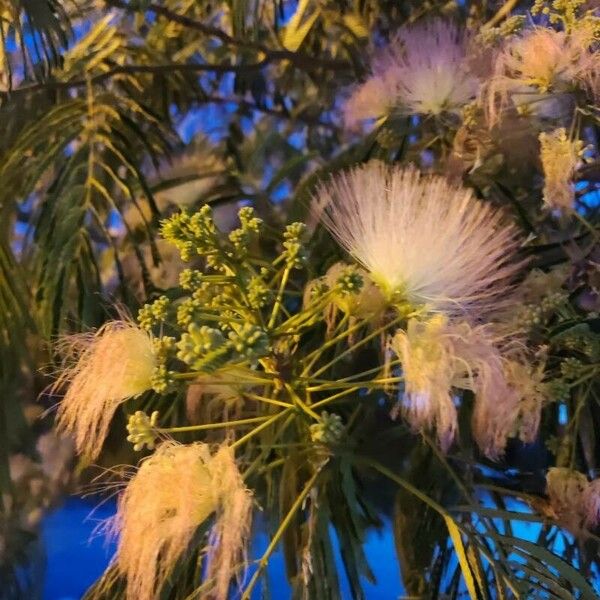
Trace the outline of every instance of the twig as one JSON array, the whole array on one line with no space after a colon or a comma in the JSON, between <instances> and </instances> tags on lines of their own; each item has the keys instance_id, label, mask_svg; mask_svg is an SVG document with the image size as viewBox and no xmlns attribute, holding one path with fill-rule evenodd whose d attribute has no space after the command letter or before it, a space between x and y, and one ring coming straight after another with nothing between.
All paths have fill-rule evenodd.
<instances>
[{"instance_id":1,"label":"twig","mask_svg":"<svg viewBox=\"0 0 600 600\"><path fill-rule=\"evenodd\" d=\"M158 65L125 65L117 66L105 72L86 79L76 79L64 81L54 80L17 88L11 91L0 92L0 97L11 97L16 95L44 90L65 90L86 86L89 82L93 85L102 83L117 75L145 73L150 74L157 74L170 73L174 71L193 72L208 72L221 73L258 71L271 62L271 58L266 58L256 63L239 65L221 64L187 63L183 64L173 63Z\"/></svg>"},{"instance_id":2,"label":"twig","mask_svg":"<svg viewBox=\"0 0 600 600\"><path fill-rule=\"evenodd\" d=\"M512 10L517 4L519 0L507 0L500 8L496 13L489 21L485 23L483 27L488 28L494 27L498 23L503 19L509 15Z\"/></svg>"},{"instance_id":3,"label":"twig","mask_svg":"<svg viewBox=\"0 0 600 600\"><path fill-rule=\"evenodd\" d=\"M305 499L312 489L321 471L317 470L308 481L303 489L294 502L271 540L270 544L261 558L258 562L258 566L242 596L242 600L249 600L252 592L262 572L267 565L270 557L276 548L281 538L294 517L302 505Z\"/></svg>"}]
</instances>

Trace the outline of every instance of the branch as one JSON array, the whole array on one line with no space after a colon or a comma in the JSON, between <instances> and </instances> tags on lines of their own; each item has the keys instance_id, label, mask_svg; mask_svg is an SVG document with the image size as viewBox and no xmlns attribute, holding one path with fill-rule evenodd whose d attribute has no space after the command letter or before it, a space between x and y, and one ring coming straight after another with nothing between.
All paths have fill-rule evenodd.
<instances>
[{"instance_id":1,"label":"branch","mask_svg":"<svg viewBox=\"0 0 600 600\"><path fill-rule=\"evenodd\" d=\"M482 26L485 28L490 28L495 26L506 17L508 17L513 8L516 6L519 0L506 0L505 2L491 19Z\"/></svg>"},{"instance_id":2,"label":"branch","mask_svg":"<svg viewBox=\"0 0 600 600\"><path fill-rule=\"evenodd\" d=\"M17 95L44 90L66 90L79 87L83 87L89 83L98 84L110 79L116 75L125 74L136 74L140 73L155 74L170 73L174 71L193 72L208 72L221 73L258 71L267 65L272 60L268 57L256 63L241 65L189 63L182 64L172 63L160 65L125 65L117 66L105 72L87 79L76 79L64 81L54 80L21 87L11 91L0 91L0 98L7 98Z\"/></svg>"},{"instance_id":3,"label":"branch","mask_svg":"<svg viewBox=\"0 0 600 600\"><path fill-rule=\"evenodd\" d=\"M300 53L286 50L275 50L256 42L231 36L219 28L209 25L175 12L161 5L150 3L144 7L143 11L149 11L168 20L179 24L183 26L200 32L208 36L216 37L226 44L255 50L264 53L271 61L286 60L303 70L312 71L321 68L333 70L349 70L353 68L349 62L332 59L317 58ZM122 0L104 0L107 5L130 12L139 12L139 9Z\"/></svg>"}]
</instances>

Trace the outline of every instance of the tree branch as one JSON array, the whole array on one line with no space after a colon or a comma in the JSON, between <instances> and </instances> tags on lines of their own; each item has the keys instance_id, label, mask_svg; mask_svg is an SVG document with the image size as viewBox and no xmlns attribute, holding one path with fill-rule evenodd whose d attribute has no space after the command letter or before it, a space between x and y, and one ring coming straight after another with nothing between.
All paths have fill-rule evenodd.
<instances>
[{"instance_id":1,"label":"tree branch","mask_svg":"<svg viewBox=\"0 0 600 600\"><path fill-rule=\"evenodd\" d=\"M312 71L321 68L333 70L348 70L352 69L351 63L334 59L326 59L309 56L299 52L293 52L286 50L277 50L269 48L260 43L231 36L221 29L201 22L181 14L174 12L163 6L152 3L146 5L143 9L139 9L122 0L104 0L107 5L130 12L149 11L168 20L179 24L183 26L200 32L208 36L216 37L226 44L255 50L264 53L271 61L286 60L303 70Z\"/></svg>"},{"instance_id":2,"label":"tree branch","mask_svg":"<svg viewBox=\"0 0 600 600\"><path fill-rule=\"evenodd\" d=\"M221 73L258 71L267 65L272 60L268 57L256 63L241 65L217 64L188 63L182 64L172 63L161 65L125 65L117 66L103 73L94 76L89 79L74 79L65 81L53 80L17 88L11 91L0 91L0 98L7 98L26 93L47 90L64 90L82 87L89 83L98 84L110 79L116 75L125 74L136 74L140 73L155 74L169 73L174 71L193 72L210 72Z\"/></svg>"}]
</instances>

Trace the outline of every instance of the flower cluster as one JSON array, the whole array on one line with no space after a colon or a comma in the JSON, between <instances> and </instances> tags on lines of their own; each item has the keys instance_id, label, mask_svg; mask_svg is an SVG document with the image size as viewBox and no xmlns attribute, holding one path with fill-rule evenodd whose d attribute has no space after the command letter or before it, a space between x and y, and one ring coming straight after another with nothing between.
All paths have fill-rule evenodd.
<instances>
[{"instance_id":1,"label":"flower cluster","mask_svg":"<svg viewBox=\"0 0 600 600\"><path fill-rule=\"evenodd\" d=\"M248 566L246 551L254 501L281 522L241 597L248 600L272 552L287 531L301 547L303 583L324 568L323 531L348 511L354 533L371 520L368 504L358 497L364 471L373 467L381 475L404 469L402 477L390 475L405 491L425 496L409 478L432 458L450 472L449 480L474 481L478 461L503 469L525 445L546 446L560 466L588 461L587 472L595 470L591 403L600 370L598 238L581 185L593 191L593 160L593 133L600 120L593 106L600 70L597 23L581 1L535 3L545 17L534 25L518 14L471 31L439 19L404 25L370 60L368 78L354 89L344 108L345 124L355 133L358 122L375 119L377 131L369 138L368 160L308 181L301 199L310 198L307 221L285 222L279 209L267 215L260 203L240 208L235 226L220 227L209 204L174 214L161 221L162 242L176 249L187 268L177 272L178 284L153 294L132 320L111 321L95 333L72 338L63 345L73 360L55 386L66 391L56 416L59 428L74 435L78 453L88 462L98 457L117 410L125 412L127 441L144 457L120 497L115 529L121 534L116 566L130 599L153 600L163 596L179 562L190 556L203 596L225 600ZM548 471L546 514L579 536L600 524L600 487L579 472L561 467ZM467 522L449 534L469 564L476 549ZM440 488L428 509L438 510L446 494ZM447 524L454 517L444 509L441 514ZM344 549L357 549L344 537Z\"/></svg>"}]
</instances>

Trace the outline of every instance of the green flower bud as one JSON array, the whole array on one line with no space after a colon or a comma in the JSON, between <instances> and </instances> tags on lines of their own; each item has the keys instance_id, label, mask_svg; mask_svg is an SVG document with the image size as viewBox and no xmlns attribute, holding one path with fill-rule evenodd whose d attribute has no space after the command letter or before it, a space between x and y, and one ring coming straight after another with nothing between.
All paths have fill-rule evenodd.
<instances>
[{"instance_id":1,"label":"green flower bud","mask_svg":"<svg viewBox=\"0 0 600 600\"><path fill-rule=\"evenodd\" d=\"M341 417L334 413L329 413L324 410L321 414L321 421L310 426L310 430L311 440L316 443L328 445L336 444L341 440L344 430L344 426Z\"/></svg>"},{"instance_id":2,"label":"green flower bud","mask_svg":"<svg viewBox=\"0 0 600 600\"><path fill-rule=\"evenodd\" d=\"M166 296L162 296L152 303L146 304L139 310L137 319L140 326L147 331L151 330L154 326L164 322L167 318L168 314L168 310L171 304L170 300Z\"/></svg>"},{"instance_id":3,"label":"green flower bud","mask_svg":"<svg viewBox=\"0 0 600 600\"><path fill-rule=\"evenodd\" d=\"M128 434L129 433L126 440L134 444L133 449L136 451L142 451L145 445L149 450L153 450L156 444L156 440L158 436L155 429L159 414L158 411L154 411L149 418L143 411L136 411L133 415L129 416L127 427Z\"/></svg>"},{"instance_id":4,"label":"green flower bud","mask_svg":"<svg viewBox=\"0 0 600 600\"><path fill-rule=\"evenodd\" d=\"M188 268L181 272L179 278L179 283L181 287L185 290L189 291L193 291L200 287L202 283L203 273L197 270Z\"/></svg>"},{"instance_id":5,"label":"green flower bud","mask_svg":"<svg viewBox=\"0 0 600 600\"><path fill-rule=\"evenodd\" d=\"M225 344L225 339L221 331L204 325L199 326L193 322L177 344L178 351L177 357L195 370L210 372L222 364L228 357L229 349Z\"/></svg>"},{"instance_id":6,"label":"green flower bud","mask_svg":"<svg viewBox=\"0 0 600 600\"><path fill-rule=\"evenodd\" d=\"M246 323L238 330L229 333L229 345L234 352L239 356L251 360L262 357L268 354L270 349L269 339L265 331L259 327L250 323Z\"/></svg>"}]
</instances>

